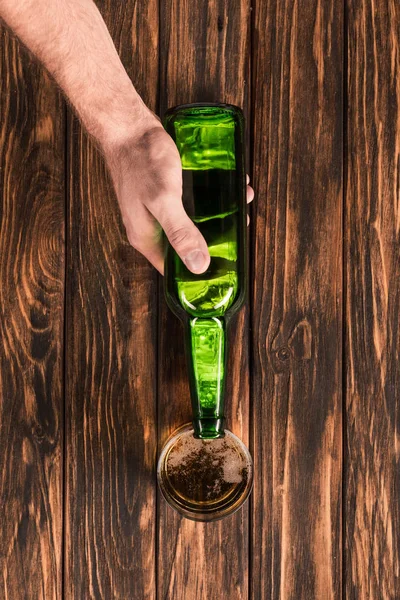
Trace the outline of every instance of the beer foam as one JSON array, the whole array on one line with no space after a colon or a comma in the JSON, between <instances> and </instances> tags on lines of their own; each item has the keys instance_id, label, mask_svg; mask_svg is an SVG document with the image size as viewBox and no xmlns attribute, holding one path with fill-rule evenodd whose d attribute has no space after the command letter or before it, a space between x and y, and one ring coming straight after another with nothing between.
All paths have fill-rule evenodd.
<instances>
[{"instance_id":1,"label":"beer foam","mask_svg":"<svg viewBox=\"0 0 400 600\"><path fill-rule=\"evenodd\" d=\"M186 485L188 494L190 489L199 493L199 487L202 481L207 481L207 485L200 487L205 500L210 500L216 497L230 486L235 486L247 479L249 466L247 458L234 436L227 431L224 438L210 439L201 439L195 438L192 431L185 431L176 441L168 453L167 470L170 476L174 478L176 485Z\"/></svg>"}]
</instances>

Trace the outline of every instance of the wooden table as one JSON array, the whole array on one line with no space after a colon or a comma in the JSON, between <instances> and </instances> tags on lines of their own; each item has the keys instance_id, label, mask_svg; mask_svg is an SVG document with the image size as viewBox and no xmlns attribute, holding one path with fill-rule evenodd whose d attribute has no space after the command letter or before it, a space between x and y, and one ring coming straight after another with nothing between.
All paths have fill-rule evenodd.
<instances>
[{"instance_id":1,"label":"wooden table","mask_svg":"<svg viewBox=\"0 0 400 600\"><path fill-rule=\"evenodd\" d=\"M47 74L4 27L1 40L0 205L0 510L0 599L205 600L398 600L400 596L400 331L400 6L398 0L281 0L163 0L97 1L133 83L151 108L160 114L170 105L194 101L224 101L243 106L247 120L248 166L257 195L251 211L250 295L232 330L227 398L229 427L249 445L255 462L255 483L250 502L232 517L213 524L197 524L181 518L166 505L157 489L155 471L158 451L171 431L191 418L180 325L163 304L162 281L127 241L104 160Z\"/></svg>"}]
</instances>

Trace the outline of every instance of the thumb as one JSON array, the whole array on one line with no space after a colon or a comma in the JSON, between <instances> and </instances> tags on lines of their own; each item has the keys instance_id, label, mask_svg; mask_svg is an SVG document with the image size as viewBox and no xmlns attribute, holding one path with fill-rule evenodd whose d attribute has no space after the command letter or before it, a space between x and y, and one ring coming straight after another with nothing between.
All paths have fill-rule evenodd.
<instances>
[{"instance_id":1,"label":"thumb","mask_svg":"<svg viewBox=\"0 0 400 600\"><path fill-rule=\"evenodd\" d=\"M206 270L210 263L210 257L206 241L198 229L186 213L182 204L177 204L173 203L169 210L165 211L165 205L168 205L168 199L164 205L164 210L152 212L158 221L163 229L170 243L189 270L197 274L202 273Z\"/></svg>"}]
</instances>

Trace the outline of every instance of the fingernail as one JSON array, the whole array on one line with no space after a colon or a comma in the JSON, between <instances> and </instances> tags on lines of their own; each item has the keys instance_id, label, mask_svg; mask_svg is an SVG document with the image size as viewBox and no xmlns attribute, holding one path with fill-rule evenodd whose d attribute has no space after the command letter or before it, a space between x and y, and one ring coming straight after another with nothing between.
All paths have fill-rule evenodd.
<instances>
[{"instance_id":1,"label":"fingernail","mask_svg":"<svg viewBox=\"0 0 400 600\"><path fill-rule=\"evenodd\" d=\"M205 263L205 257L203 253L199 250L194 250L187 255L184 259L185 264L190 270L195 272L202 271Z\"/></svg>"}]
</instances>

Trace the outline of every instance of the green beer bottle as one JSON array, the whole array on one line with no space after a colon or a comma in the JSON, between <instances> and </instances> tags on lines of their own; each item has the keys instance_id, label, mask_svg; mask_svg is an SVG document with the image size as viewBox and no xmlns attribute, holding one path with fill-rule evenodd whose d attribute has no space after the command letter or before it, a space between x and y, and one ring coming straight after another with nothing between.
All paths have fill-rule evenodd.
<instances>
[{"instance_id":1,"label":"green beer bottle","mask_svg":"<svg viewBox=\"0 0 400 600\"><path fill-rule=\"evenodd\" d=\"M230 317L243 305L246 288L246 192L243 113L238 107L226 104L198 104L180 105L168 110L164 117L164 126L175 142L181 157L183 173L183 202L185 209L206 240L211 259L208 269L203 274L192 274L169 244L166 255L164 286L167 304L183 323L185 328L185 343L193 416L192 425L185 426L169 439L160 458L166 462L158 468L159 482L164 495L172 506L190 518L201 520L215 519L230 513L241 505L251 489L252 475L251 457L242 442L224 427L224 401L227 355L227 327Z\"/></svg>"}]
</instances>

